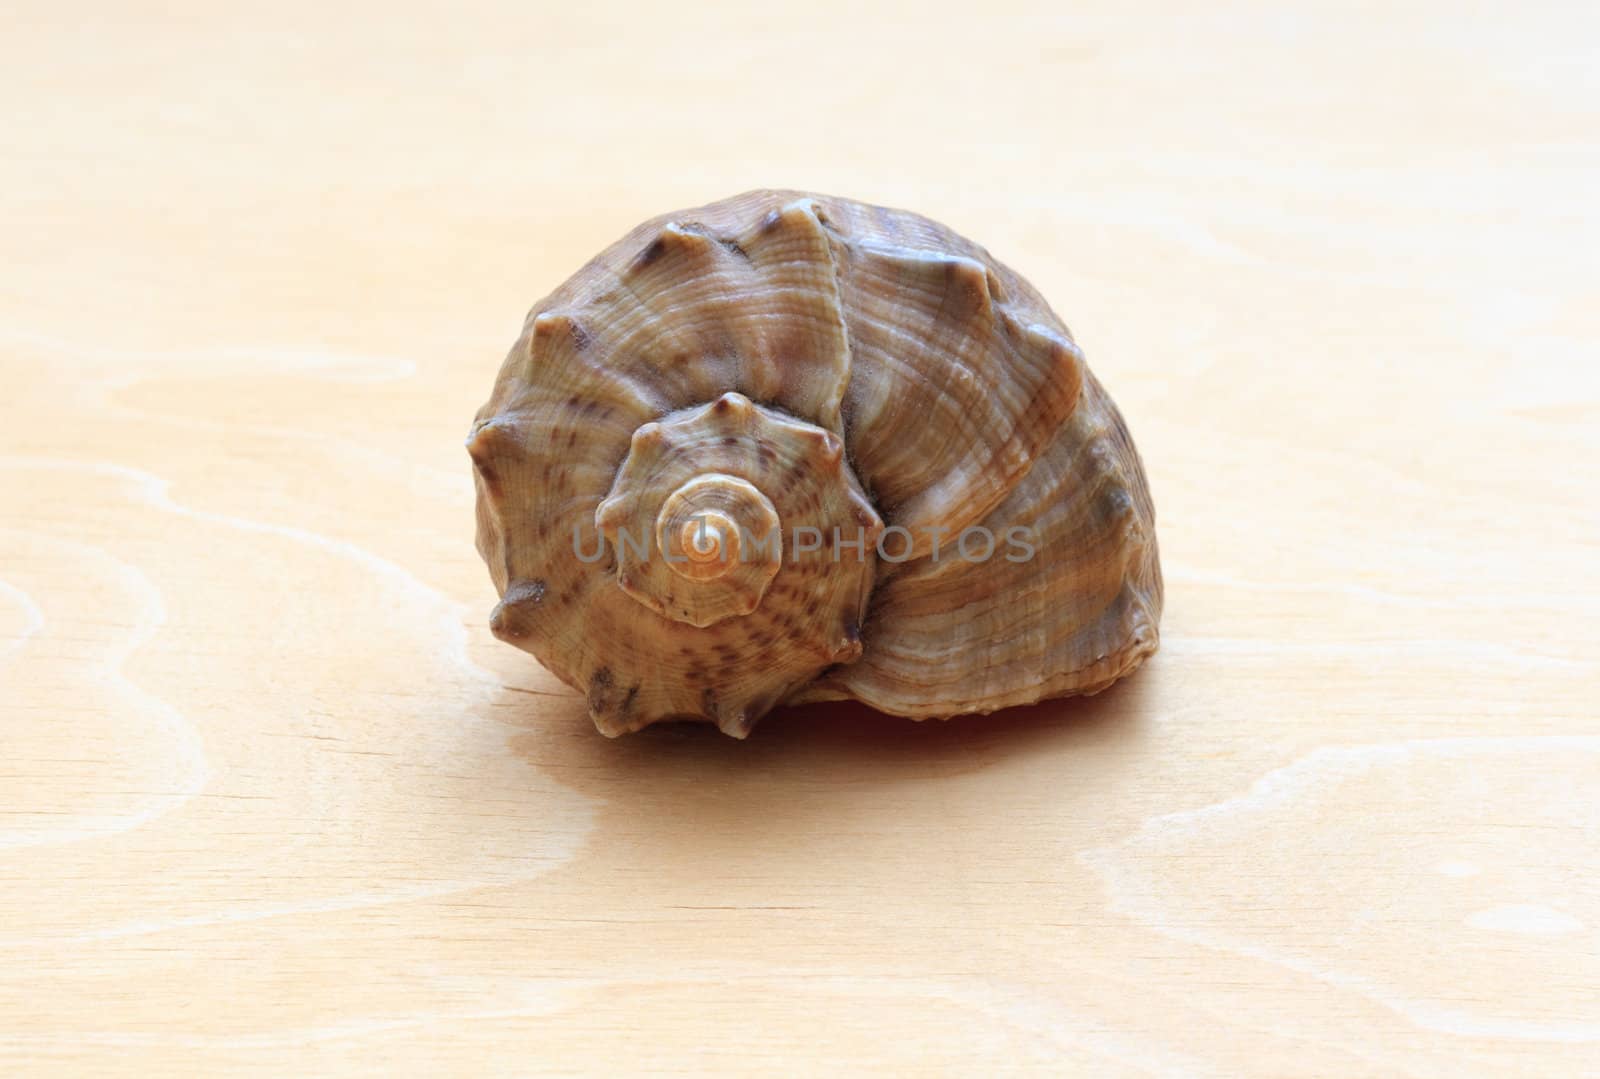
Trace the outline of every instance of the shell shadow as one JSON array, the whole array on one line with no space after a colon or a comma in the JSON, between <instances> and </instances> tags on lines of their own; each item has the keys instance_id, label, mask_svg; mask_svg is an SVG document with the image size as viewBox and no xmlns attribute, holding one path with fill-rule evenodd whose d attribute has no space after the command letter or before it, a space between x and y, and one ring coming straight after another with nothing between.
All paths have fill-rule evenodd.
<instances>
[{"instance_id":1,"label":"shell shadow","mask_svg":"<svg viewBox=\"0 0 1600 1079\"><path fill-rule=\"evenodd\" d=\"M1148 669L1094 697L1069 698L977 716L915 722L847 701L782 709L766 717L746 741L730 739L708 724L660 724L613 741L596 734L578 697L538 705L526 698L498 702L498 717L524 727L510 738L511 750L545 773L602 804L602 817L627 833L629 850L652 849L651 860L669 858L689 844L739 847L861 827L889 804L922 797L982 798L991 778L968 784L975 774L1002 767L1050 771L1050 795L1066 813L1112 771L1142 756L1138 746L1148 741L1158 697L1158 672Z\"/></svg>"},{"instance_id":2,"label":"shell shadow","mask_svg":"<svg viewBox=\"0 0 1600 1079\"><path fill-rule=\"evenodd\" d=\"M856 702L835 702L778 709L764 718L746 742L729 739L705 724L658 725L639 734L654 735L665 744L686 743L721 756L726 753L731 761L747 760L752 748L758 755L797 754L849 759L854 763L873 763L891 769L907 765L919 767L934 759L947 758L970 763L1002 752L1022 752L1037 742L1084 742L1114 734L1110 728L1137 722L1140 688L1132 680L1092 697L1066 698L979 715L919 721L883 713Z\"/></svg>"}]
</instances>

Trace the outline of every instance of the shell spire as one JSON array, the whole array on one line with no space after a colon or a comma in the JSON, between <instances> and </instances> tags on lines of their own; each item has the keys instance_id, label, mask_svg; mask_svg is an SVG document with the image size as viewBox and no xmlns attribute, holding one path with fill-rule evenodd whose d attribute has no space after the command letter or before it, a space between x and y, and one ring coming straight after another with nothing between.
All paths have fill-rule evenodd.
<instances>
[{"instance_id":1,"label":"shell spire","mask_svg":"<svg viewBox=\"0 0 1600 1079\"><path fill-rule=\"evenodd\" d=\"M853 697L881 710L919 718L989 710L1066 694L1096 692L1129 673L1157 648L1162 591L1151 504L1140 461L1124 424L1064 326L1028 283L969 241L919 215L798 192L759 191L643 223L533 308L468 441L478 489L478 545L501 597L490 626L586 695L597 728L612 736L664 719L702 719L739 738L779 703Z\"/></svg>"}]
</instances>

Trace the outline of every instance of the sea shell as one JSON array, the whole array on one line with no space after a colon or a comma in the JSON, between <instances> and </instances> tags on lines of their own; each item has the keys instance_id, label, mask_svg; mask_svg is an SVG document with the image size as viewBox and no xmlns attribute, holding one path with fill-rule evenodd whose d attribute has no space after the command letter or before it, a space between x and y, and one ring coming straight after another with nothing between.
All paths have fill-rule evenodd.
<instances>
[{"instance_id":1,"label":"sea shell","mask_svg":"<svg viewBox=\"0 0 1600 1079\"><path fill-rule=\"evenodd\" d=\"M490 626L584 694L597 729L611 737L665 719L706 719L737 738L777 704L854 698L882 711L917 718L980 712L1107 688L1157 650L1162 591L1152 506L1140 460L1121 417L1061 322L1027 281L951 230L913 213L800 192L759 191L648 221L600 254L531 311L467 442L476 471L478 545L501 597Z\"/></svg>"}]
</instances>

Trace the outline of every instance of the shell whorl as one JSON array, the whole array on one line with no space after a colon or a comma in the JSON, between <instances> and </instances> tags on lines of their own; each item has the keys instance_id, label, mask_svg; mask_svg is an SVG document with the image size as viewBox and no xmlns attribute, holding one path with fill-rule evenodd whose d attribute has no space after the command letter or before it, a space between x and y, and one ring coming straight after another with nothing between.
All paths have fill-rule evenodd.
<instances>
[{"instance_id":1,"label":"shell whorl","mask_svg":"<svg viewBox=\"0 0 1600 1079\"><path fill-rule=\"evenodd\" d=\"M867 539L875 540L881 524L844 463L842 441L833 433L755 405L741 394L729 392L705 407L689 409L639 428L609 494L595 512L597 526L617 555L617 580L621 589L657 615L701 629L755 611L787 561L784 587L812 601L809 620L789 627L789 648L814 651L829 662L841 661L855 646L842 642L859 622L872 566L865 556ZM836 535L860 538L862 558L825 558L820 539ZM794 543L797 532L818 543Z\"/></svg>"},{"instance_id":2,"label":"shell whorl","mask_svg":"<svg viewBox=\"0 0 1600 1079\"><path fill-rule=\"evenodd\" d=\"M479 546L502 597L490 625L585 693L600 730L615 735L663 718L703 718L738 736L781 701L854 697L883 710L920 717L983 710L1107 686L1155 651L1161 592L1151 508L1137 452L1065 328L1026 281L950 230L912 214L794 192L755 192L642 224L534 308L468 441L477 478ZM939 559L940 536L1021 527L1038 539L1037 558L1020 561ZM904 538L889 560L876 554L886 528Z\"/></svg>"}]
</instances>

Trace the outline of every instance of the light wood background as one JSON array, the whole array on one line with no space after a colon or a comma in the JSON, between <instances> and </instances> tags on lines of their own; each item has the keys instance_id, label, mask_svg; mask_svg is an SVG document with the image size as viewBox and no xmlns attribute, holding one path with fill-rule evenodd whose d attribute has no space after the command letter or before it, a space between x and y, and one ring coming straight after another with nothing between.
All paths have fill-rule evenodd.
<instances>
[{"instance_id":1,"label":"light wood background","mask_svg":"<svg viewBox=\"0 0 1600 1079\"><path fill-rule=\"evenodd\" d=\"M1347 1076L1574 1075L1600 1071L1600 497L1600 216L1600 7L1571 5L1128 4L886 8L817 2L797 11L519 4L66 5L26 1L0 43L0 1074L681 1072ZM1163 652L1134 680L1099 698L922 726L843 706L781 713L741 744L699 727L601 739L574 694L486 631L493 590L475 553L465 432L528 305L640 218L763 185L792 185L923 210L982 241L1051 296L1128 417L1151 472L1168 585Z\"/></svg>"}]
</instances>

